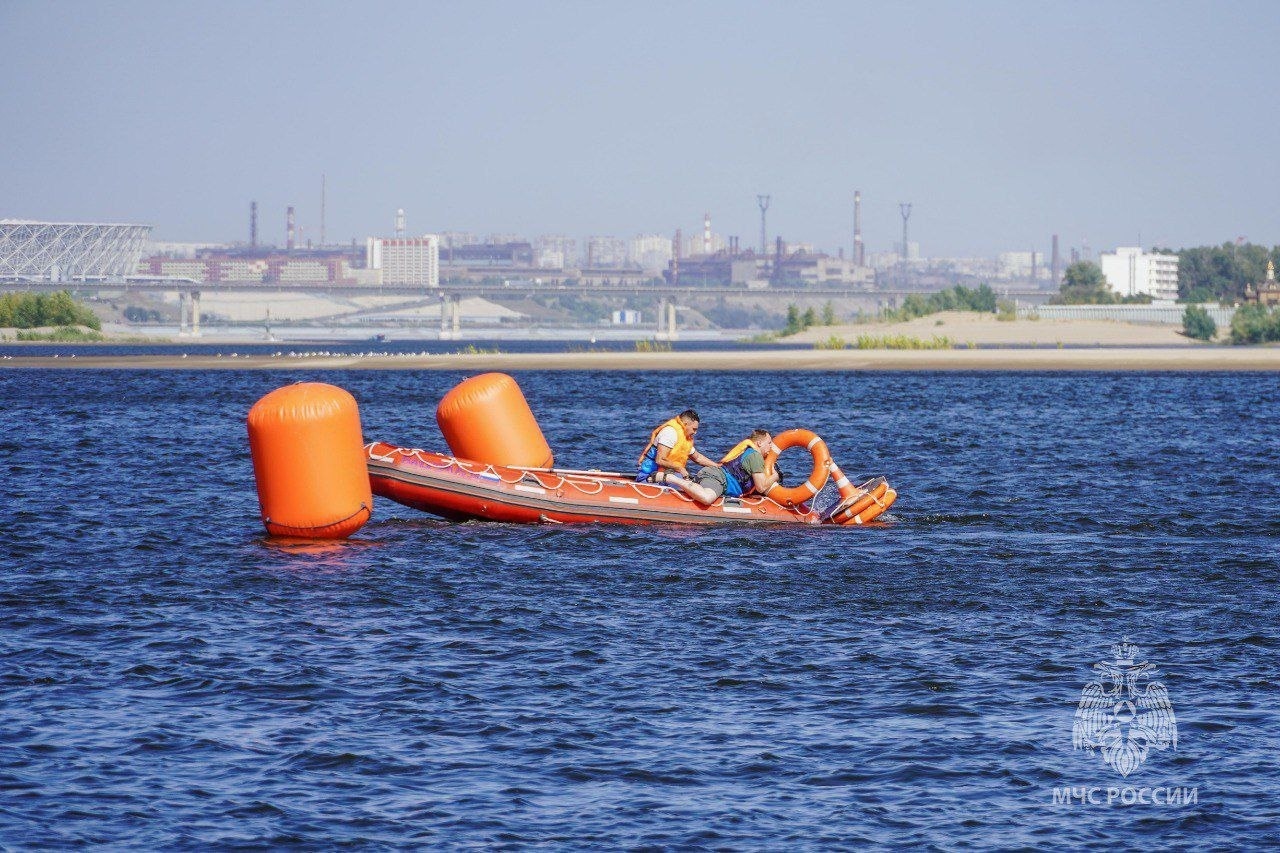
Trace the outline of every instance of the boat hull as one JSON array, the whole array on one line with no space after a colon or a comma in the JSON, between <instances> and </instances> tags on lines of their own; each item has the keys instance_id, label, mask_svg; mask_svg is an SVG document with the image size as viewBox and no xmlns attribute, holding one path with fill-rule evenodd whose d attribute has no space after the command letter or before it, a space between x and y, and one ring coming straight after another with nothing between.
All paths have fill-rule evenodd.
<instances>
[{"instance_id":1,"label":"boat hull","mask_svg":"<svg viewBox=\"0 0 1280 853\"><path fill-rule=\"evenodd\" d=\"M619 475L590 472L512 468L482 464L417 449L402 448L379 442L366 446L369 475L373 493L418 510L451 519L474 519L520 523L704 524L820 524L823 520L806 505L792 508L763 497L726 498L704 507L675 489L631 481Z\"/></svg>"}]
</instances>

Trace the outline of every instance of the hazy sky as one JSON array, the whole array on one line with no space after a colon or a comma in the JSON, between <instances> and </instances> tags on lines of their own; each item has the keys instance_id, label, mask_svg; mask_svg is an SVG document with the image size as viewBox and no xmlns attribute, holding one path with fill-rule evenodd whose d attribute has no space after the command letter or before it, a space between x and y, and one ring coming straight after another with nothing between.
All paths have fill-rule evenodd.
<instances>
[{"instance_id":1,"label":"hazy sky","mask_svg":"<svg viewBox=\"0 0 1280 853\"><path fill-rule=\"evenodd\" d=\"M319 237L321 173L327 173L327 233L331 242L391 232L395 208L405 208L410 230L618 235L699 231L708 210L716 232L759 243L757 193L770 193L769 233L834 251L851 244L853 190L861 189L867 250L888 250L901 233L898 201L914 202L910 233L926 255L990 255L1005 249L1047 249L1053 232L1067 245L1193 245L1237 238L1280 244L1280 2L1162 2L600 3L87 3L0 1L0 218L129 221L154 224L156 240L247 240L249 201L259 201L261 239L283 243L285 205L294 204L306 236Z\"/></svg>"}]
</instances>

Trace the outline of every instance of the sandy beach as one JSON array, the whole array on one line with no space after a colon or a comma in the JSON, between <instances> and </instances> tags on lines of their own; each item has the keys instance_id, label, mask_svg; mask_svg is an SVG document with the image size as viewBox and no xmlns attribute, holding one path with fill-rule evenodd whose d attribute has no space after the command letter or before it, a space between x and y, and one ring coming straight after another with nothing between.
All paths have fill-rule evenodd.
<instances>
[{"instance_id":1,"label":"sandy beach","mask_svg":"<svg viewBox=\"0 0 1280 853\"><path fill-rule=\"evenodd\" d=\"M1000 321L990 314L953 311L934 314L904 322L863 324L814 327L785 339L789 342L810 344L836 337L851 343L861 335L884 337L904 336L928 341L936 336L947 337L956 346L1084 346L1162 347L1173 346L1199 347L1205 344L1182 335L1180 326L1130 323L1104 320L1067 320L1053 319Z\"/></svg>"}]
</instances>

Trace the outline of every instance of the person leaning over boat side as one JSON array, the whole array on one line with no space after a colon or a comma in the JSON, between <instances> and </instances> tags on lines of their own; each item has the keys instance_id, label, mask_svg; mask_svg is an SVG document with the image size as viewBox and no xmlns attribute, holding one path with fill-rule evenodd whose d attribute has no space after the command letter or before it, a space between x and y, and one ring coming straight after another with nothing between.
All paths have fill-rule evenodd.
<instances>
[{"instance_id":1,"label":"person leaning over boat side","mask_svg":"<svg viewBox=\"0 0 1280 853\"><path fill-rule=\"evenodd\" d=\"M637 481L665 484L669 476L688 477L686 466L689 458L703 466L716 466L715 462L696 450L692 440L700 427L700 418L695 410L687 409L655 429L645 450L638 459Z\"/></svg>"},{"instance_id":2,"label":"person leaning over boat side","mask_svg":"<svg viewBox=\"0 0 1280 853\"><path fill-rule=\"evenodd\" d=\"M739 497L755 493L763 494L779 480L777 472L766 470L764 455L773 447L771 433L762 429L756 429L724 457L720 466L702 468L693 481L684 481L679 485L682 490L700 504L709 506L722 496Z\"/></svg>"}]
</instances>

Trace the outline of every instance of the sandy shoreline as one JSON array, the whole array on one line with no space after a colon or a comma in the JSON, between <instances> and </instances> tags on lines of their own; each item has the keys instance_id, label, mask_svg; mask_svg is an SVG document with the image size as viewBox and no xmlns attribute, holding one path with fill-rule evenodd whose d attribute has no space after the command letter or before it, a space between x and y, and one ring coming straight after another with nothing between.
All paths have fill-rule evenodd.
<instances>
[{"instance_id":1,"label":"sandy shoreline","mask_svg":"<svg viewBox=\"0 0 1280 853\"><path fill-rule=\"evenodd\" d=\"M95 346L86 344L75 356L49 357L12 356L0 360L1 368L317 370L448 370L468 372L494 370L679 371L699 370L749 371L1280 371L1280 346L1237 347L1200 343L1181 335L1176 327L1089 320L997 321L993 316L964 312L946 312L902 323L869 323L847 326L815 327L772 346L766 344L757 349L733 351L393 354L259 355L95 355ZM813 344L835 337L850 343L860 335L915 338L926 342L935 336L947 336L957 348L925 350L859 349L813 349Z\"/></svg>"},{"instance_id":2,"label":"sandy shoreline","mask_svg":"<svg viewBox=\"0 0 1280 853\"><path fill-rule=\"evenodd\" d=\"M1280 371L1280 347L1191 346L1158 348L1147 347L1012 349L897 350L780 350L632 353L617 352L405 355L339 355L308 357L266 356L136 356L14 357L0 361L1 368L99 369L260 370L435 370L472 371L505 370L672 371L704 370L729 371Z\"/></svg>"},{"instance_id":3,"label":"sandy shoreline","mask_svg":"<svg viewBox=\"0 0 1280 853\"><path fill-rule=\"evenodd\" d=\"M882 322L835 326L815 326L788 338L789 342L813 344L834 337L850 342L862 335L885 337L907 337L928 341L935 337L947 337L954 345L1011 346L1119 346L1134 347L1175 346L1196 347L1202 344L1181 334L1181 326L1133 323L1110 320L1054 319L1001 321L991 314L952 311L933 314L903 322Z\"/></svg>"}]
</instances>

